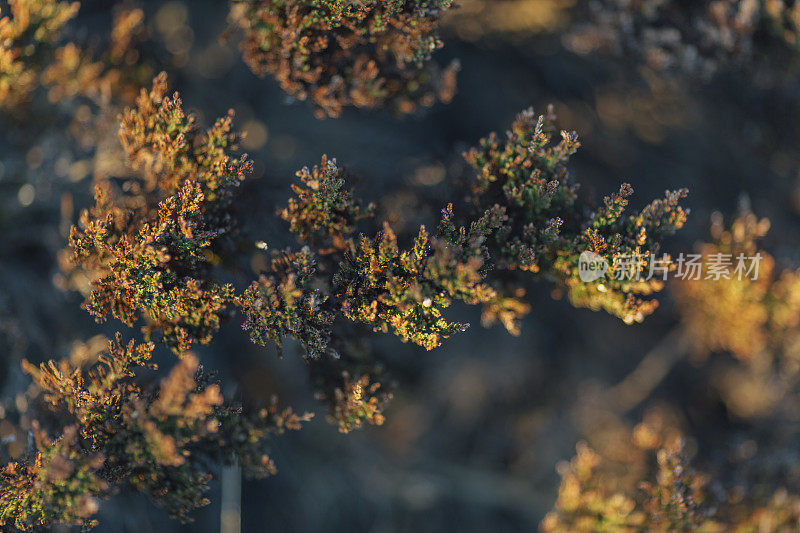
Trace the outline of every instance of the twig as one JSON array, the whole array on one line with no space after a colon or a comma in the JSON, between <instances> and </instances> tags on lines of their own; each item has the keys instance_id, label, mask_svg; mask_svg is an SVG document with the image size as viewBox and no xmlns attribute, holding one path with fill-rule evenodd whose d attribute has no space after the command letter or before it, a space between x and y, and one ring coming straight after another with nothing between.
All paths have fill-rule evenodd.
<instances>
[{"instance_id":1,"label":"twig","mask_svg":"<svg viewBox=\"0 0 800 533\"><path fill-rule=\"evenodd\" d=\"M644 401L669 373L675 364L685 356L688 351L688 340L685 331L678 327L670 332L658 345L645 355L635 369L616 385L607 391L608 403L621 413L629 412Z\"/></svg>"},{"instance_id":2,"label":"twig","mask_svg":"<svg viewBox=\"0 0 800 533\"><path fill-rule=\"evenodd\" d=\"M221 533L241 533L241 468L235 465L224 467L221 474L221 498L220 529Z\"/></svg>"}]
</instances>

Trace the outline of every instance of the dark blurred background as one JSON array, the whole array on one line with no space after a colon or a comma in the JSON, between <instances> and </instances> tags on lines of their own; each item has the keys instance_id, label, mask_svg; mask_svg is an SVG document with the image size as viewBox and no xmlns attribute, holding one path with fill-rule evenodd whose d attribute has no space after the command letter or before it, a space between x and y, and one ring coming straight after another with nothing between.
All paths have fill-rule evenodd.
<instances>
[{"instance_id":1,"label":"dark blurred background","mask_svg":"<svg viewBox=\"0 0 800 533\"><path fill-rule=\"evenodd\" d=\"M244 184L238 206L246 237L278 246L290 244L285 226L273 213L288 198L295 171L327 154L349 168L360 196L383 204L403 224L431 220L430 205L461 200L449 179L463 170L459 154L491 131L503 132L521 109L554 104L562 128L578 131L583 145L570 164L582 195L597 201L627 180L636 190L632 205L640 207L667 189L689 187L691 215L685 229L666 243L666 252L690 252L695 241L705 238L711 212L734 214L745 201L757 215L771 218L773 228L765 244L785 267L799 264L798 120L790 89L766 90L740 70L723 71L710 82L647 77L635 61L573 54L561 45L561 33L570 23L565 1L517 0L515 8L480 14L491 0L469 0L445 22L439 62L460 59L459 91L454 101L402 119L387 113L347 109L340 119L317 120L306 102L290 102L274 80L256 78L240 59L234 35L226 44L219 40L227 24L228 3L210 0L143 2L152 36L163 44L171 88L180 91L186 106L208 122L233 107L237 126L249 134L243 148L256 163L256 174ZM557 462L571 458L582 433L580 404L595 391L619 381L676 326L669 293L664 291L659 310L641 325L627 326L607 315L574 308L552 296L546 282L530 286L531 311L518 338L500 328L482 329L477 311L457 308L451 311L474 326L430 353L385 336L376 345L388 362L396 386L385 425L342 435L325 420L295 346L286 346L283 357L248 343L237 319L225 325L212 344L197 351L208 367L218 369L229 396L264 400L276 393L283 402L318 414L303 430L274 440L275 477L242 484L242 531L533 531L553 504L558 486ZM70 145L63 116L51 115L23 127L7 125L0 135L0 332L6 356L0 374L7 397L14 398L26 385L17 363L22 355L34 361L67 355L75 342L116 331L118 323L98 325L80 307L81 295L59 289L58 251L64 246L67 222L90 203L93 154ZM220 487L215 483L210 504L188 526L173 522L144 498L120 494L101 506L99 531L219 531ZM722 412L712 418L699 369L684 361L651 394L678 407L695 435L712 443L737 425ZM88 29L108 24L107 2L85 1L78 21Z\"/></svg>"}]
</instances>

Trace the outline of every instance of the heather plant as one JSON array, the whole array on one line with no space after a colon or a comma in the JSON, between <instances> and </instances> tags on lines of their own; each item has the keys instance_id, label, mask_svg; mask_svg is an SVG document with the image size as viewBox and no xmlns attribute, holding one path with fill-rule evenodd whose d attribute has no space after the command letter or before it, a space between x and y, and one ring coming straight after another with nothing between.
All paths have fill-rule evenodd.
<instances>
[{"instance_id":1,"label":"heather plant","mask_svg":"<svg viewBox=\"0 0 800 533\"><path fill-rule=\"evenodd\" d=\"M457 62L442 69L431 60L431 54L443 45L436 34L441 16L453 6L451 0L402 0L353 2L349 0L316 0L308 2L277 0L233 0L231 16L244 33L242 45L244 59L252 71L259 76L270 74L276 78L285 92L299 100L311 100L318 116L338 117L344 107L389 108L401 113L411 113L419 106L431 106L437 99L445 103L453 99Z\"/></svg>"},{"instance_id":2,"label":"heather plant","mask_svg":"<svg viewBox=\"0 0 800 533\"><path fill-rule=\"evenodd\" d=\"M331 412L328 416L329 421L336 424L341 433L347 433L359 428L365 423L379 426L383 424L385 418L382 411L385 403L391 399L391 393L380 392L381 384L378 382L370 382L370 376L365 374L353 379L346 371L342 373L342 386L335 389L333 393L333 398L327 398L323 393L317 397L322 400L332 400L332 407Z\"/></svg>"},{"instance_id":3,"label":"heather plant","mask_svg":"<svg viewBox=\"0 0 800 533\"><path fill-rule=\"evenodd\" d=\"M271 271L253 284L238 302L248 318L246 326L256 342L294 334L312 357L324 352L324 322L331 322L337 314L380 332L391 332L402 340L430 349L440 346L443 340L466 328L466 324L446 320L443 311L455 301L484 306L484 322L499 320L512 332L518 331L516 320L529 309L520 296L524 287L500 273L531 272L556 281L575 305L605 310L629 323L641 320L655 308L655 301L642 298L662 288L661 281L637 281L649 263L621 266L619 258L636 254L648 257L657 252L661 239L682 226L688 213L677 204L687 191L673 191L633 215L623 215L632 188L625 184L618 194L607 197L598 210L577 202L576 188L565 165L578 146L576 135L564 132L560 141L553 141L554 116L538 118L529 110L519 116L503 142L494 134L464 156L475 172L470 200L457 221L453 204L446 205L435 233L422 226L406 249L390 225L384 222L373 236L355 232L359 219L370 220L371 206L363 207L344 186L342 172L334 160L323 158L320 166L298 172L302 185L292 187L296 195L280 213L305 248L294 256L278 251ZM580 282L578 271L579 253L589 250L613 265L604 279L591 283ZM617 269L635 269L631 276L617 276ZM323 276L316 287L310 281L316 272ZM315 262L309 254L314 248L320 251Z\"/></svg>"},{"instance_id":4,"label":"heather plant","mask_svg":"<svg viewBox=\"0 0 800 533\"><path fill-rule=\"evenodd\" d=\"M356 253L342 265L334 280L337 298L342 302L342 311L348 319L369 324L376 331L391 331L404 341L410 341L429 350L439 346L444 339L466 328L466 324L449 322L442 316L441 309L446 308L456 299L474 305L493 297L495 292L484 283L480 270L484 262L484 251L480 244L484 229L479 228L459 241L449 242L438 237L431 237L423 226L415 238L411 250L401 250L391 227L387 223L374 239L362 237ZM491 231L493 222L482 219L479 223Z\"/></svg>"},{"instance_id":5,"label":"heather plant","mask_svg":"<svg viewBox=\"0 0 800 533\"><path fill-rule=\"evenodd\" d=\"M657 302L643 298L663 288L663 281L642 274L650 269L662 238L683 226L688 212L679 206L680 199L686 196L687 190L667 191L663 199L655 200L637 213L624 214L633 188L626 183L621 186L619 192L605 197L602 206L594 209L588 204L576 201L577 186L570 177L566 164L579 145L576 134L561 131L560 140L555 141L555 117L550 108L546 114L537 118L530 110L520 114L504 139L492 134L464 156L478 175L472 184L472 203L479 209L500 205L506 218L496 233L488 241L489 251L500 269L531 272L553 280L565 291L573 305L605 310L628 323L640 321L654 310ZM586 250L601 257L609 267L604 277L590 283L581 282L578 272L578 256ZM645 261L630 261L631 257L645 257Z\"/></svg>"},{"instance_id":6,"label":"heather plant","mask_svg":"<svg viewBox=\"0 0 800 533\"><path fill-rule=\"evenodd\" d=\"M648 531L703 531L712 532L791 531L800 526L800 499L779 486L764 495L759 490L738 496L736 484L723 484L696 470L686 444L686 439L678 428L664 424L665 419L658 409L646 412L644 420L632 429L614 425L612 432L622 433L604 437L605 447L598 452L583 441L577 445L577 454L570 462L558 465L562 480L554 508L541 523L542 531L619 532Z\"/></svg>"},{"instance_id":7,"label":"heather plant","mask_svg":"<svg viewBox=\"0 0 800 533\"><path fill-rule=\"evenodd\" d=\"M115 8L112 25L104 50L78 41L65 42L62 35L78 13L80 3L54 0L9 0L10 13L0 19L0 109L19 115L39 87L47 88L47 97L53 103L83 97L101 106L114 102L128 103L135 96L137 87L151 74L137 47L145 38L143 23L144 15L142 10L134 7L120 6Z\"/></svg>"},{"instance_id":8,"label":"heather plant","mask_svg":"<svg viewBox=\"0 0 800 533\"><path fill-rule=\"evenodd\" d=\"M785 396L793 393L798 376L797 359L800 347L800 328L798 322L800 283L798 270L777 270L774 257L759 246L758 240L766 235L770 222L747 212L734 220L727 228L720 214L716 214L711 227L711 241L702 245L698 251L705 265L713 264L715 258L737 263L737 257L747 258L742 264L740 273L719 278L704 271L696 279L678 279L671 289L677 301L682 324L696 358L705 360L711 354L730 354L738 362L718 372L717 385L725 401L734 412L747 418L771 415Z\"/></svg>"},{"instance_id":9,"label":"heather plant","mask_svg":"<svg viewBox=\"0 0 800 533\"><path fill-rule=\"evenodd\" d=\"M311 415L296 415L289 408L281 410L274 404L251 415L243 414L241 408L224 400L219 385L202 369L193 355L186 354L161 381L148 386L143 384L144 371L157 369L152 360L153 344L124 344L118 334L95 363L84 369L66 360L49 362L36 366L25 363L24 368L41 391L43 401L50 407L62 433L50 441L44 428L37 429L37 449L7 465L0 478L0 525L27 530L61 523L94 526L93 514L98 510L98 499L108 497L117 486L127 486L148 496L172 516L187 521L189 511L209 503L204 496L210 479L209 464L234 461L250 475L264 476L274 472L273 464L264 451L269 435L298 427Z\"/></svg>"},{"instance_id":10,"label":"heather plant","mask_svg":"<svg viewBox=\"0 0 800 533\"><path fill-rule=\"evenodd\" d=\"M338 166L335 159L330 160L323 155L320 165L312 168L305 167L296 173L302 185L293 184L291 188L296 197L288 199L288 206L279 213L282 219L290 224L290 229L300 240L318 248L320 254L325 255L329 252L354 250L353 242L350 238L356 229L357 222L374 216L375 204L361 205L360 201L354 197L353 191L345 188L346 182L345 170ZM326 243L331 245L329 251L322 247Z\"/></svg>"},{"instance_id":11,"label":"heather plant","mask_svg":"<svg viewBox=\"0 0 800 533\"><path fill-rule=\"evenodd\" d=\"M318 291L308 287L315 270L314 256L305 248L297 254L288 250L274 255L269 273L262 274L257 282L253 282L236 301L245 317L244 329L250 331L250 338L255 344L264 345L274 343L280 351L284 337L289 336L298 340L303 346L307 355L313 358L327 353L330 341L330 330L334 317L322 307L328 298Z\"/></svg>"},{"instance_id":12,"label":"heather plant","mask_svg":"<svg viewBox=\"0 0 800 533\"><path fill-rule=\"evenodd\" d=\"M464 156L471 170L467 177L468 201L463 205L446 204L434 232L424 226L402 235L377 217L380 208L358 199L347 183L347 171L324 156L319 166L299 170L293 196L278 214L301 244L300 250L274 250L264 272L243 291L222 281L218 268L240 238L231 206L238 186L251 169L250 161L234 154L240 136L232 131L231 114L204 130L184 110L179 96L167 96L166 76L161 74L120 117L120 138L126 158L126 175L96 180L94 207L83 212L68 241L74 265L94 281L83 307L100 321L113 317L130 326L142 324L146 339L160 340L183 358L167 376L151 387L142 386L139 376L154 369L151 344L123 347L119 338L88 370L66 360L25 368L56 415L52 417L55 439L68 446L56 461L71 460L66 490L52 482L50 456L31 452L8 468L8 487L16 487L2 516L27 528L61 522L91 524L95 498L107 497L116 485L143 492L177 518L188 520L190 511L205 502L209 463L231 461L256 474L268 473L273 466L263 453L264 436L298 426L304 418L272 406L251 419L225 403L218 388L186 351L195 344L209 344L222 323L238 307L253 343L279 345L291 337L303 347L321 399L329 404L329 419L343 432L384 423L384 404L392 397L383 384L381 364L355 341L372 331L385 332L430 351L468 325L446 318L445 310L455 302L483 306L483 322L501 321L511 333L518 333L518 318L530 309L523 297L526 274L552 280L575 305L605 310L629 323L640 320L655 308L655 301L643 299L661 288L661 282L637 281L648 264L621 265L620 258L633 254L648 257L658 252L661 240L682 226L688 213L678 204L686 191L675 191L632 214L624 213L632 190L627 184L597 207L581 199L566 165L578 146L575 133L556 134L552 110L538 119L531 110L521 114L503 138L492 134ZM605 277L585 284L578 275L580 253L594 252L611 266ZM629 269L633 276L617 276L619 269ZM62 428L75 426L75 437ZM31 506L42 509L28 516Z\"/></svg>"},{"instance_id":13,"label":"heather plant","mask_svg":"<svg viewBox=\"0 0 800 533\"><path fill-rule=\"evenodd\" d=\"M604 0L597 2L588 2L583 7L589 22L579 24L565 36L565 44L578 53L586 53L596 50L614 54L632 56L656 71L695 74L706 79L728 65L752 61L761 42L768 42L794 49L797 45L799 12L796 3L782 0L707 0L685 4L677 1L651 0L622 1L618 0Z\"/></svg>"},{"instance_id":14,"label":"heather plant","mask_svg":"<svg viewBox=\"0 0 800 533\"><path fill-rule=\"evenodd\" d=\"M12 109L29 98L29 93L37 87L41 70L53 59L55 45L66 23L76 15L79 7L78 3L49 0L9 0L10 13L0 18L0 105L6 109Z\"/></svg>"},{"instance_id":15,"label":"heather plant","mask_svg":"<svg viewBox=\"0 0 800 533\"><path fill-rule=\"evenodd\" d=\"M69 239L74 262L94 274L94 287L84 305L100 322L111 315L130 325L143 318L148 337L157 330L176 352L186 351L193 343L208 343L233 297L233 288L206 279L215 243L233 229L228 209L234 190L249 171L251 163L228 154L238 138L231 130L231 116L219 120L206 131L198 127L193 116L184 114L179 99L166 96L166 78L162 74L154 82L152 90L142 92L137 101L137 108L122 115L120 136L131 169L139 174L117 186L109 180L101 181L96 188L94 208L82 215L80 228L74 227Z\"/></svg>"}]
</instances>

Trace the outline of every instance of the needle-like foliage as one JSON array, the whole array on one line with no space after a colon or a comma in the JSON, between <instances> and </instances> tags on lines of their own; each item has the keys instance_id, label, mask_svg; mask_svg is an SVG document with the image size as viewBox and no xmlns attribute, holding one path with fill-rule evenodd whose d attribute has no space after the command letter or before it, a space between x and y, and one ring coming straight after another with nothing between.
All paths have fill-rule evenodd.
<instances>
[{"instance_id":1,"label":"needle-like foliage","mask_svg":"<svg viewBox=\"0 0 800 533\"><path fill-rule=\"evenodd\" d=\"M25 363L24 368L41 390L42 399L65 425L61 436L49 444L43 432L38 439L38 449L18 462L8 464L0 477L0 524L26 529L62 523L94 524L90 517L99 509L95 499L109 496L114 487L124 485L147 495L171 515L184 521L190 520L189 512L208 503L204 495L212 476L208 465L234 461L250 475L263 476L273 473L274 467L265 450L267 437L288 429L297 429L310 415L298 416L289 409L279 410L275 404L250 416L242 413L241 408L224 400L220 386L205 373L194 355L186 354L164 379L152 386L143 385L142 372L157 369L152 360L153 344L122 343L119 333L96 364L86 370L66 360L49 362L36 366Z\"/></svg>"},{"instance_id":2,"label":"needle-like foliage","mask_svg":"<svg viewBox=\"0 0 800 533\"><path fill-rule=\"evenodd\" d=\"M233 0L232 16L244 32L243 51L245 60L253 72L259 75L270 74L276 78L285 92L301 100L310 99L318 116L338 117L344 106L372 108L388 107L400 113L410 113L420 105L430 106L438 99L446 103L452 99L455 89L456 62L443 70L431 61L431 54L442 46L436 31L441 17L452 5L451 0L370 0L355 2L348 0Z\"/></svg>"},{"instance_id":3,"label":"needle-like foliage","mask_svg":"<svg viewBox=\"0 0 800 533\"><path fill-rule=\"evenodd\" d=\"M473 169L469 205L459 207L460 219L451 203L443 209L439 226L432 234L423 225L405 248L391 226L385 221L373 235L357 232L358 222L373 215L344 187L344 174L334 161L323 158L320 166L298 172L302 184L293 186L296 197L279 213L306 248L293 263L300 271L286 275L285 260L273 262L272 271L255 283L239 301L248 317L247 327L255 340L275 339L288 334L300 341L312 355L324 351L320 341L331 337L320 333L320 318L327 321L339 314L352 321L366 324L376 331L387 332L430 350L468 325L447 320L442 311L456 301L484 306L484 323L500 320L512 334L518 332L518 318L530 309L524 299L523 272L554 281L576 306L603 309L629 323L640 321L654 310L658 302L646 297L661 289L663 281L650 278L648 270L663 238L683 226L688 212L678 205L686 190L672 191L633 214L624 213L633 190L627 183L595 209L578 200L577 191L566 164L579 145L575 133L562 132L560 140L555 141L554 115L536 117L531 110L521 113L504 139L492 134L464 156ZM604 277L587 283L579 278L579 259L582 252L593 252L610 266ZM320 263L318 270L300 266ZM641 262L623 261L627 258L640 258Z\"/></svg>"},{"instance_id":4,"label":"needle-like foliage","mask_svg":"<svg viewBox=\"0 0 800 533\"><path fill-rule=\"evenodd\" d=\"M84 305L100 322L112 315L130 326L143 318L148 336L157 331L177 353L186 350L194 343L208 343L219 326L221 318L233 297L233 288L208 280L207 274L216 243L232 231L233 223L228 212L233 193L252 167L248 161L230 156L238 137L231 130L231 115L218 121L208 130L199 129L193 116L184 114L180 98L167 96L166 76L161 74L154 82L152 91L142 91L136 107L123 114L120 135L134 177L117 186L109 180L97 184L94 208L82 214L80 227L73 228L70 238L74 262L95 275L94 289Z\"/></svg>"}]
</instances>

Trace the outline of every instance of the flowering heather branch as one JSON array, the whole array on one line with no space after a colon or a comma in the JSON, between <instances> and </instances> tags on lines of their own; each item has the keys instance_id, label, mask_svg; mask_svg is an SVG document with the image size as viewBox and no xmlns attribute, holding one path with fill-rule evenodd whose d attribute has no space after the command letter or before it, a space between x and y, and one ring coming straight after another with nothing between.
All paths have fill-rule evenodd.
<instances>
[{"instance_id":1,"label":"flowering heather branch","mask_svg":"<svg viewBox=\"0 0 800 533\"><path fill-rule=\"evenodd\" d=\"M553 114L536 119L531 110L521 114L503 141L493 134L464 156L474 169L469 206L457 210L448 204L434 233L422 226L406 247L388 223L376 224L374 205L361 203L346 186L346 172L324 156L319 166L297 172L299 183L291 187L295 195L279 213L304 247L299 251L274 251L270 266L242 293L211 278L210 265L234 226L228 211L234 190L250 168L249 162L229 155L238 138L230 130L230 115L204 133L183 111L178 97L168 98L163 74L122 118L121 137L131 169L138 174L117 186L109 180L98 183L95 208L82 214L80 228L73 228L70 240L74 262L94 276L94 288L84 305L100 321L110 314L129 325L144 319L146 335L157 333L177 353L196 343L208 343L233 304L241 310L252 342L263 345L273 341L280 348L286 336L298 340L311 360L346 352L339 369L320 373L320 394L331 401L335 419L340 419L336 398L352 396L352 383L340 383L343 369L363 380L375 370L366 360L349 367L347 344L355 323L431 350L468 325L446 319L443 311L456 301L483 306L483 324L499 320L511 333L518 333L518 319L530 309L524 299L523 272L546 277L565 289L574 304L608 311L629 323L643 319L657 303L643 298L661 288L661 282L638 280L639 276L616 279L617 257L655 254L663 237L682 227L687 213L677 204L686 191L675 191L632 215L623 214L632 188L625 185L596 211L580 203L565 164L578 146L576 135L562 132L560 142L553 141ZM613 265L605 278L585 283L578 276L578 256L589 250Z\"/></svg>"},{"instance_id":2,"label":"flowering heather branch","mask_svg":"<svg viewBox=\"0 0 800 533\"><path fill-rule=\"evenodd\" d=\"M488 251L498 270L529 271L553 280L566 291L571 302L576 306L603 309L629 323L640 321L654 310L658 302L642 298L661 289L662 283L655 280L636 279L648 264L623 266L625 257L647 257L658 252L661 240L683 226L688 212L678 204L688 190L667 191L664 198L655 200L637 213L624 215L633 188L623 183L618 193L606 197L601 207L594 210L576 201L577 186L571 179L566 164L579 145L575 133L561 132L561 140L555 141L554 117L550 108L546 115L536 118L531 110L521 113L503 140L493 133L464 156L478 173L472 184L472 203L477 214L488 208L503 209L506 219L487 241ZM578 274L578 257L584 251L592 252L603 258L610 267L606 275L595 282L582 282ZM631 268L637 271L618 276L620 268Z\"/></svg>"},{"instance_id":3,"label":"flowering heather branch","mask_svg":"<svg viewBox=\"0 0 800 533\"><path fill-rule=\"evenodd\" d=\"M462 243L449 243L443 239L430 236L423 225L416 237L411 250L400 250L394 233L387 223L374 240L363 236L356 253L345 260L334 280L335 294L342 303L342 311L348 319L368 323L377 331L392 331L405 342L410 341L429 350L439 346L443 339L467 328L466 324L448 322L442 316L441 309L449 306L453 300L460 300L474 305L494 297L494 291L484 283L480 270L483 265L483 250L479 243L483 235L479 233L472 234Z\"/></svg>"},{"instance_id":4,"label":"flowering heather branch","mask_svg":"<svg viewBox=\"0 0 800 533\"><path fill-rule=\"evenodd\" d=\"M328 406L327 421L337 426L342 433L348 433L359 429L366 425L382 425L385 420L384 410L393 397L390 390L394 384L390 380L381 358L382 352L375 347L371 340L369 330L357 324L340 321L333 330L327 350L334 356L311 358L307 359L311 381L315 389L315 398Z\"/></svg>"},{"instance_id":5,"label":"flowering heather branch","mask_svg":"<svg viewBox=\"0 0 800 533\"><path fill-rule=\"evenodd\" d=\"M381 426L385 420L382 410L384 404L391 399L391 394L380 392L381 384L377 382L370 383L370 377L364 374L353 380L347 372L342 373L342 387L334 389L333 398L328 398L323 394L317 395L320 400L332 400L332 408L328 418L332 423L337 423L340 433L348 433L360 427L365 423Z\"/></svg>"},{"instance_id":6,"label":"flowering heather branch","mask_svg":"<svg viewBox=\"0 0 800 533\"><path fill-rule=\"evenodd\" d=\"M307 288L315 272L315 257L305 248L298 253L287 251L274 254L269 273L262 274L258 281L252 283L236 301L245 317L244 329L249 330L251 341L262 346L272 341L280 348L284 337L289 336L298 340L303 346L308 357L315 357L326 354L329 346L333 316L323 308L327 298L318 291Z\"/></svg>"},{"instance_id":7,"label":"flowering heather branch","mask_svg":"<svg viewBox=\"0 0 800 533\"><path fill-rule=\"evenodd\" d=\"M471 182L471 207L457 226L452 203L443 210L440 225L432 235L422 226L408 249L402 247L390 224L384 223L374 237L356 233L358 221L372 216L371 206L365 210L343 184L344 173L334 161L323 157L321 166L298 172L302 184L292 187L296 195L280 213L306 249L295 257L295 271L287 271L288 261L281 259L237 301L248 317L246 327L257 342L293 335L312 356L322 353L331 335L322 333L337 314L381 332L392 332L401 339L432 350L445 340L468 325L448 321L441 312L455 301L484 305L484 324L498 319L513 333L518 332L517 319L530 308L521 298L524 292L520 282L508 276L523 270L554 281L567 292L574 305L607 311L629 323L642 320L658 303L644 298L661 289L662 282L637 276L648 264L636 265L634 275L616 277L620 257L656 254L662 238L683 226L687 212L677 204L687 191L673 191L634 214L624 214L632 188L625 184L596 211L577 201L576 186L571 180L565 164L579 146L575 134L562 133L560 142L553 142L553 115L536 119L531 110L520 115L503 141L493 134L464 156L477 173ZM579 280L578 259L583 251L591 251L612 265L604 278L590 283ZM311 253L315 248L318 252L316 262Z\"/></svg>"},{"instance_id":8,"label":"flowering heather branch","mask_svg":"<svg viewBox=\"0 0 800 533\"><path fill-rule=\"evenodd\" d=\"M388 107L400 113L410 113L419 105L430 106L438 99L446 103L452 99L455 89L455 76L459 66L455 63L442 70L431 61L431 53L442 46L436 32L440 18L452 5L451 0L370 0L355 2L348 0L232 0L232 17L245 33L242 47L245 60L253 72L259 75L269 74L276 77L284 91L300 100L311 99L319 116L338 117L343 107L351 106L371 108Z\"/></svg>"},{"instance_id":9,"label":"flowering heather branch","mask_svg":"<svg viewBox=\"0 0 800 533\"><path fill-rule=\"evenodd\" d=\"M306 248L299 253L278 252L269 270L237 299L232 287L208 279L209 254L218 240L233 228L228 211L234 189L250 169L249 162L228 155L237 138L230 130L230 115L204 133L182 111L180 99L167 97L163 74L122 118L121 137L131 168L141 174L116 190L108 180L98 185L95 209L82 215L81 229L74 228L70 240L75 263L97 272L95 287L84 306L101 321L110 314L130 325L143 317L147 334L158 330L171 347L180 353L195 342L208 343L233 299L246 316L246 326L255 342L276 341L287 335L298 338L310 356L326 352L332 323L337 314L430 349L467 326L445 320L441 311L455 301L484 305L484 323L499 319L512 333L517 331L516 318L527 311L522 287L501 272L525 271L544 275L564 288L575 305L606 310L628 322L639 321L653 310L657 302L642 298L660 289L660 281L615 276L619 256L656 254L661 239L682 226L687 213L677 203L687 192L674 191L632 215L623 216L631 188L625 185L594 211L576 201L576 186L571 180L565 164L578 147L577 136L563 132L560 142L553 141L553 114L536 119L531 110L520 114L504 141L492 134L464 156L477 173L471 184L471 206L457 226L453 206L448 204L435 234L421 227L409 249L402 249L392 228L385 222L375 236L356 235L358 222L373 217L373 205L364 206L345 188L344 173L333 160L323 158L320 166L298 172L301 183L292 187L296 197L279 213ZM586 250L595 253L612 265L606 278L586 284L578 277L578 256Z\"/></svg>"},{"instance_id":10,"label":"flowering heather branch","mask_svg":"<svg viewBox=\"0 0 800 533\"><path fill-rule=\"evenodd\" d=\"M11 525L23 529L61 523L94 524L90 517L98 508L95 498L107 497L114 485L125 485L146 494L172 516L188 522L189 512L209 502L204 496L210 479L208 464L236 461L249 475L266 476L275 470L264 450L269 435L298 427L312 415L298 416L289 409L279 410L275 404L251 416L244 415L240 408L223 401L219 384L211 382L192 354L185 355L161 382L148 389L141 385L136 373L143 369L156 369L151 359L153 345L122 344L119 333L94 366L86 370L66 361L44 363L38 367L25 363L24 367L42 391L44 400L58 416L69 424L53 446L39 444L39 450L19 463L8 464L0 478L0 525Z\"/></svg>"},{"instance_id":11,"label":"flowering heather branch","mask_svg":"<svg viewBox=\"0 0 800 533\"><path fill-rule=\"evenodd\" d=\"M329 244L332 251L352 250L352 241L347 239L355 232L357 222L373 216L375 207L371 204L363 207L351 190L344 189L345 183L345 170L338 167L335 159L330 160L324 155L319 166L315 166L310 170L306 167L296 173L303 185L293 184L291 187L297 198L289 198L288 206L279 213L281 218L290 223L290 230L302 241L319 248L319 252L324 254L328 251L321 247Z\"/></svg>"},{"instance_id":12,"label":"flowering heather branch","mask_svg":"<svg viewBox=\"0 0 800 533\"><path fill-rule=\"evenodd\" d=\"M209 256L220 239L232 231L233 223L227 211L235 189L252 167L247 160L233 158L229 153L239 137L231 131L231 115L217 121L213 127L204 131L197 126L193 116L184 114L180 99L166 96L166 75L156 77L151 91L142 91L135 108L123 114L120 135L131 169L140 173L139 177L128 180L118 188L108 181L101 182L96 189L94 209L82 213L80 228L73 227L70 238L74 263L96 274L93 290L83 306L101 322L110 314L129 325L144 318L147 335L159 330L165 342L180 353L196 342L208 344L233 296L233 288L208 281Z\"/></svg>"}]
</instances>

